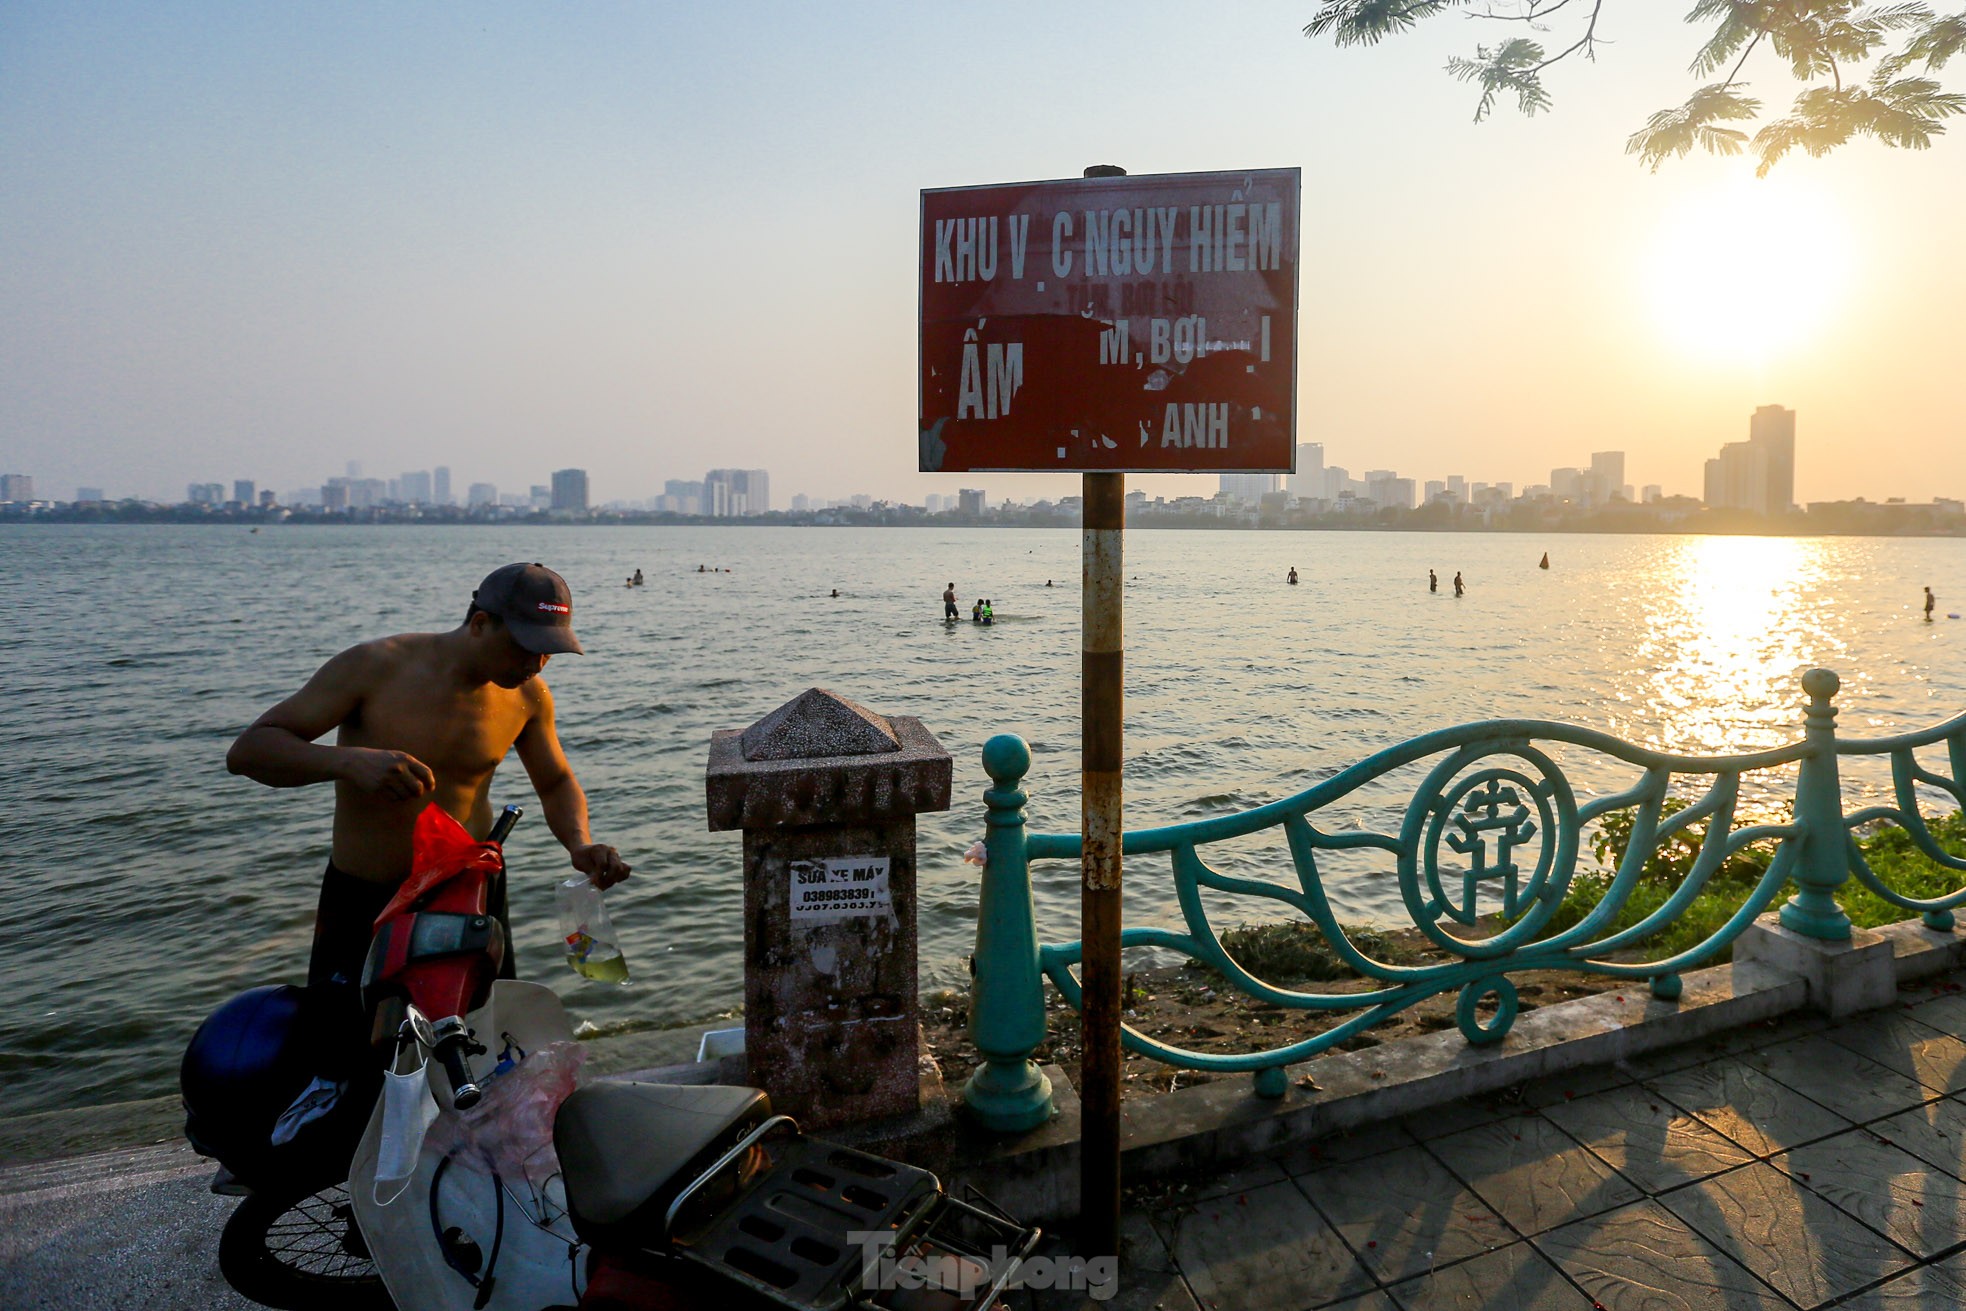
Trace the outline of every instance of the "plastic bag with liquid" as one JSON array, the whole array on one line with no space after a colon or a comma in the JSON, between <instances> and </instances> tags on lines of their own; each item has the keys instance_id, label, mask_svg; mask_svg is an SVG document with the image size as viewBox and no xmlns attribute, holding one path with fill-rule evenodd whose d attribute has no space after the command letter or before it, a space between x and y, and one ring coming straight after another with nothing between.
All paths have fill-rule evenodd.
<instances>
[{"instance_id":1,"label":"plastic bag with liquid","mask_svg":"<svg viewBox=\"0 0 1966 1311\"><path fill-rule=\"evenodd\" d=\"M564 881L557 890L560 926L569 965L585 978L624 985L629 979L629 972L601 893L586 876L577 874Z\"/></svg>"}]
</instances>

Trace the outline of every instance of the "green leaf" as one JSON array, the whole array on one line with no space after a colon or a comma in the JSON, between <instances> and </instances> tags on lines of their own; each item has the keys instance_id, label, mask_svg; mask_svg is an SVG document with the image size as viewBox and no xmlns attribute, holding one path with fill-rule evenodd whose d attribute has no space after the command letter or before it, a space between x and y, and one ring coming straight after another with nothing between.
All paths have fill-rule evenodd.
<instances>
[{"instance_id":1,"label":"green leaf","mask_svg":"<svg viewBox=\"0 0 1966 1311\"><path fill-rule=\"evenodd\" d=\"M1944 92L1936 81L1924 78L1890 78L1887 70L1880 68L1868 86L1847 88L1813 87L1798 96L1789 116L1766 125L1753 140L1759 159L1757 174L1763 176L1790 151L1798 149L1818 158L1857 136L1868 136L1889 146L1910 149L1928 149L1934 136L1944 133L1943 120L1966 111L1966 95Z\"/></svg>"},{"instance_id":2,"label":"green leaf","mask_svg":"<svg viewBox=\"0 0 1966 1311\"><path fill-rule=\"evenodd\" d=\"M1303 33L1312 37L1331 35L1337 46L1374 45L1386 37L1410 30L1420 21L1449 9L1460 7L1467 0L1328 0L1314 14Z\"/></svg>"},{"instance_id":3,"label":"green leaf","mask_svg":"<svg viewBox=\"0 0 1966 1311\"><path fill-rule=\"evenodd\" d=\"M1628 138L1626 152L1637 155L1654 173L1668 157L1683 157L1697 146L1713 154L1738 155L1748 141L1746 132L1717 125L1729 121L1753 120L1761 111L1761 103L1734 90L1728 84L1710 84L1697 90L1682 106L1652 114L1645 128Z\"/></svg>"},{"instance_id":4,"label":"green leaf","mask_svg":"<svg viewBox=\"0 0 1966 1311\"><path fill-rule=\"evenodd\" d=\"M1475 122L1483 121L1491 111L1497 94L1506 90L1516 94L1518 109L1527 116L1550 106L1550 97L1539 80L1545 52L1539 44L1526 38L1516 38L1493 50L1478 46L1474 60L1452 58L1445 68L1460 81L1478 81L1483 91L1475 115Z\"/></svg>"}]
</instances>

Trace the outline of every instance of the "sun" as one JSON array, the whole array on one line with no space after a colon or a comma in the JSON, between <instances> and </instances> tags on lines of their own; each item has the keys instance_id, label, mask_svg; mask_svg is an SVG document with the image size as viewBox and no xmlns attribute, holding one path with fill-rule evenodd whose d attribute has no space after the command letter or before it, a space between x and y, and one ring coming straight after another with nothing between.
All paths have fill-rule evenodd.
<instances>
[{"instance_id":1,"label":"sun","mask_svg":"<svg viewBox=\"0 0 1966 1311\"><path fill-rule=\"evenodd\" d=\"M1807 346L1822 334L1845 298L1851 265L1849 229L1832 197L1807 183L1778 176L1760 180L1746 173L1687 192L1663 214L1645 267L1647 289L1660 330L1675 346L1701 361L1726 365L1766 365Z\"/></svg>"}]
</instances>

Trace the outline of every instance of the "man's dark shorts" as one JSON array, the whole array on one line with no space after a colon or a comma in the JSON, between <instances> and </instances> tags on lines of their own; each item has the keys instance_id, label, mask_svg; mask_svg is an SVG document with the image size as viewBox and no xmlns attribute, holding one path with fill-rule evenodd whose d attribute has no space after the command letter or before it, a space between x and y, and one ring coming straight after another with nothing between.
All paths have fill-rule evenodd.
<instances>
[{"instance_id":1,"label":"man's dark shorts","mask_svg":"<svg viewBox=\"0 0 1966 1311\"><path fill-rule=\"evenodd\" d=\"M398 885L363 880L338 869L330 859L323 876L307 977L308 996L314 1030L320 1037L327 1066L321 1071L332 1077L366 1059L371 1019L361 1006L360 982L376 919L393 896ZM510 944L506 881L502 870L492 883L489 901L491 911L507 929L507 949L500 977L515 978L515 953Z\"/></svg>"}]
</instances>

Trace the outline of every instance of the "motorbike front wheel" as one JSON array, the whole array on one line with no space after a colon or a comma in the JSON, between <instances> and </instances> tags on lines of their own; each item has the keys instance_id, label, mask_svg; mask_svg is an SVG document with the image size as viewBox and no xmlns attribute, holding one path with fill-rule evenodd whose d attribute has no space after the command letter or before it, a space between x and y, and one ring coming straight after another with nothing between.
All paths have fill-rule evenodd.
<instances>
[{"instance_id":1,"label":"motorbike front wheel","mask_svg":"<svg viewBox=\"0 0 1966 1311\"><path fill-rule=\"evenodd\" d=\"M346 1188L339 1184L304 1195L257 1193L243 1199L224 1227L219 1249L219 1267L224 1278L240 1295L281 1311L392 1311L394 1307L356 1224Z\"/></svg>"}]
</instances>

